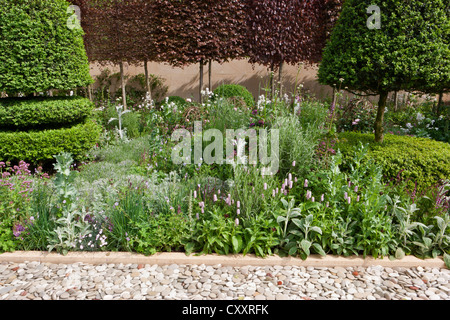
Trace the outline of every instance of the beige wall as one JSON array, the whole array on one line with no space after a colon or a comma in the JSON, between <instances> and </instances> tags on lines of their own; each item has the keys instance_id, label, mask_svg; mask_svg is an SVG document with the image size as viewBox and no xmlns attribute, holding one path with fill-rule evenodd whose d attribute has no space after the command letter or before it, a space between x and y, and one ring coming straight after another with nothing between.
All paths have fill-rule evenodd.
<instances>
[{"instance_id":1,"label":"beige wall","mask_svg":"<svg viewBox=\"0 0 450 320\"><path fill-rule=\"evenodd\" d=\"M219 85L223 83L230 84L239 84L245 86L256 97L264 93L269 81L268 70L262 66L253 66L245 60L236 60L231 62L222 64L216 63L212 63L212 84L213 90ZM174 68L167 64L149 63L149 72L162 77L169 88L168 95L176 95L186 98L192 98L197 101L199 94L199 64L192 65L182 68ZM286 65L283 70L283 87L289 92L293 92L296 81L300 84L304 84L304 89L309 90L319 96L324 97L331 94L331 87L320 85L316 80L316 68L310 67L304 67L299 70L299 66L292 66ZM91 75L95 77L100 73L103 68L107 68L114 72L119 72L118 66L108 65L104 67L92 63L91 68ZM125 73L130 76L145 72L143 66L130 65L125 63L124 68ZM204 72L204 82L205 88L208 87L208 69L205 65Z\"/></svg>"},{"instance_id":2,"label":"beige wall","mask_svg":"<svg viewBox=\"0 0 450 320\"><path fill-rule=\"evenodd\" d=\"M245 60L235 60L227 63L219 64L214 62L212 68L212 84L213 90L219 85L223 83L229 84L230 83L243 85L248 88L255 98L264 93L269 81L268 72L266 67L257 65L253 66ZM198 101L199 91L199 64L193 65L182 68L174 68L167 64L153 63L149 63L149 72L162 77L169 88L168 96L176 95L186 98L192 98ZM286 65L283 70L283 85L285 92L293 92L296 83L303 84L304 88L319 98L331 97L332 91L331 87L320 85L317 80L317 67L307 66L302 67ZM125 63L124 68L125 73L130 76L145 72L143 66L136 66ZM102 67L96 64L91 64L91 74L95 77L101 72L102 68L108 68L113 72L119 72L118 66L109 65ZM208 68L204 67L204 76L205 88L208 87ZM450 101L450 95L444 95L444 101Z\"/></svg>"}]
</instances>

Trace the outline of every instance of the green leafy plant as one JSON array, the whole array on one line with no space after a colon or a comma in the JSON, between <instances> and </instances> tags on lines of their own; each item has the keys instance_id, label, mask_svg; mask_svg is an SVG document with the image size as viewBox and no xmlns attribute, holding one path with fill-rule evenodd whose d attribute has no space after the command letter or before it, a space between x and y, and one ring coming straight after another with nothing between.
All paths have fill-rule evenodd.
<instances>
[{"instance_id":1,"label":"green leafy plant","mask_svg":"<svg viewBox=\"0 0 450 320\"><path fill-rule=\"evenodd\" d=\"M284 199L281 200L284 207L277 217L277 222L282 224L282 238L280 246L290 255L295 256L299 254L302 259L306 259L311 253L311 249L321 255L325 255L326 254L322 247L321 243L315 241L315 236L322 235L322 231L320 227L313 225L313 215L311 214L302 217L302 213L317 207L317 204L311 203L303 203L298 207L294 207L295 203L295 199L293 198L288 202Z\"/></svg>"},{"instance_id":2,"label":"green leafy plant","mask_svg":"<svg viewBox=\"0 0 450 320\"><path fill-rule=\"evenodd\" d=\"M68 153L61 153L55 156L56 162L54 165L55 170L57 171L54 183L56 194L58 195L57 206L58 210L56 215L51 217L54 221L55 228L50 231L47 240L48 244L47 246L49 251L55 249L59 252L65 255L71 250L76 250L78 242L90 232L90 225L85 221L86 211L79 209L76 202L78 193L73 184L76 173L70 169L74 158Z\"/></svg>"}]
</instances>

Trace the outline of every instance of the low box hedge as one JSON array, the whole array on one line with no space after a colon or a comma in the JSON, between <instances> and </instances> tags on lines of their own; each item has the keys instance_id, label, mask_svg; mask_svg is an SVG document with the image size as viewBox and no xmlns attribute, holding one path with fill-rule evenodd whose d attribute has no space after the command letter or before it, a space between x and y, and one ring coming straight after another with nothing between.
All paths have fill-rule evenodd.
<instances>
[{"instance_id":1,"label":"low box hedge","mask_svg":"<svg viewBox=\"0 0 450 320\"><path fill-rule=\"evenodd\" d=\"M76 161L80 161L84 159L86 152L92 148L99 139L102 127L89 118L85 122L69 127L57 129L50 129L38 131L34 130L28 131L0 131L0 161L18 161L23 160L30 163L35 164L51 160L53 160L53 156L65 151L71 153Z\"/></svg>"},{"instance_id":2,"label":"low box hedge","mask_svg":"<svg viewBox=\"0 0 450 320\"><path fill-rule=\"evenodd\" d=\"M56 128L64 125L81 123L90 116L94 107L93 103L87 98L77 97L43 97L21 98L6 98L0 99L0 130L21 130L35 128Z\"/></svg>"},{"instance_id":3,"label":"low box hedge","mask_svg":"<svg viewBox=\"0 0 450 320\"><path fill-rule=\"evenodd\" d=\"M213 92L215 96L225 98L227 99L232 98L240 98L244 100L248 108L249 107L253 107L255 104L254 98L252 94L243 86L234 84L223 84L216 88Z\"/></svg>"},{"instance_id":4,"label":"low box hedge","mask_svg":"<svg viewBox=\"0 0 450 320\"><path fill-rule=\"evenodd\" d=\"M424 138L419 138L408 136L399 136L386 133L383 144L374 143L374 134L365 134L353 132L344 132L339 134L339 141L335 147L341 151L344 157L352 157L352 148L360 143L369 144L369 159L372 159L383 167L384 178L386 182L396 179L401 171L400 177L405 181L408 180L410 185L413 186L417 183L419 188L425 188L435 184L444 179L450 179L450 145L446 143Z\"/></svg>"}]
</instances>

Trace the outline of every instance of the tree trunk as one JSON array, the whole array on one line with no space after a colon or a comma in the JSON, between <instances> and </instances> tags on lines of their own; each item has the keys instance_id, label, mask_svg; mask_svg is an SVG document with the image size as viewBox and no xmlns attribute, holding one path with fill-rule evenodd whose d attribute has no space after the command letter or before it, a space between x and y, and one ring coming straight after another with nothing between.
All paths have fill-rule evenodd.
<instances>
[{"instance_id":1,"label":"tree trunk","mask_svg":"<svg viewBox=\"0 0 450 320\"><path fill-rule=\"evenodd\" d=\"M335 86L333 86L332 97L332 102L331 106L334 108L336 105L336 101L337 97L336 92L337 91Z\"/></svg>"},{"instance_id":2,"label":"tree trunk","mask_svg":"<svg viewBox=\"0 0 450 320\"><path fill-rule=\"evenodd\" d=\"M126 95L126 86L124 74L124 68L122 60L120 63L120 72L121 80L122 92L123 110L127 110Z\"/></svg>"},{"instance_id":3,"label":"tree trunk","mask_svg":"<svg viewBox=\"0 0 450 320\"><path fill-rule=\"evenodd\" d=\"M209 60L208 74L209 80L209 90L212 91L212 60Z\"/></svg>"},{"instance_id":4,"label":"tree trunk","mask_svg":"<svg viewBox=\"0 0 450 320\"><path fill-rule=\"evenodd\" d=\"M436 115L439 116L440 116L441 110L442 110L443 100L443 93L442 91L439 95L438 101L436 109Z\"/></svg>"},{"instance_id":5,"label":"tree trunk","mask_svg":"<svg viewBox=\"0 0 450 320\"><path fill-rule=\"evenodd\" d=\"M375 142L380 143L382 143L384 138L383 132L384 116L386 105L388 94L388 92L380 92L380 96L378 106L377 116L375 122L374 128L375 132Z\"/></svg>"},{"instance_id":6,"label":"tree trunk","mask_svg":"<svg viewBox=\"0 0 450 320\"><path fill-rule=\"evenodd\" d=\"M397 112L398 108L398 91L395 91L394 94L394 111Z\"/></svg>"},{"instance_id":7,"label":"tree trunk","mask_svg":"<svg viewBox=\"0 0 450 320\"><path fill-rule=\"evenodd\" d=\"M92 96L92 84L89 84L87 88L88 97L90 101L93 101Z\"/></svg>"},{"instance_id":8,"label":"tree trunk","mask_svg":"<svg viewBox=\"0 0 450 320\"><path fill-rule=\"evenodd\" d=\"M202 94L203 87L204 67L203 58L200 62L200 66L199 85L199 102L202 103L203 103L203 99Z\"/></svg>"},{"instance_id":9,"label":"tree trunk","mask_svg":"<svg viewBox=\"0 0 450 320\"><path fill-rule=\"evenodd\" d=\"M145 76L146 84L146 91L150 100L152 99L152 95L150 81L148 66L148 62L149 61L145 60L144 65Z\"/></svg>"},{"instance_id":10,"label":"tree trunk","mask_svg":"<svg viewBox=\"0 0 450 320\"><path fill-rule=\"evenodd\" d=\"M275 89L274 72L274 65L272 62L270 69L270 96L273 101L275 97Z\"/></svg>"},{"instance_id":11,"label":"tree trunk","mask_svg":"<svg viewBox=\"0 0 450 320\"><path fill-rule=\"evenodd\" d=\"M280 89L280 96L282 96L282 82L283 68L284 64L282 61L279 66L279 70L278 81Z\"/></svg>"}]
</instances>

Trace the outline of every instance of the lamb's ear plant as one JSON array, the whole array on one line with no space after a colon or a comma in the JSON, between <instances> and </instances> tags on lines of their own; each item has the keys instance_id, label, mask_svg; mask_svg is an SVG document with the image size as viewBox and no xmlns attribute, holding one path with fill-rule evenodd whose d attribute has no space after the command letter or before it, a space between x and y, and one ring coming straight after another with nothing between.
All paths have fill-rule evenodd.
<instances>
[{"instance_id":1,"label":"lamb's ear plant","mask_svg":"<svg viewBox=\"0 0 450 320\"><path fill-rule=\"evenodd\" d=\"M118 121L118 132L121 140L124 140L125 136L125 132L122 128L123 119L122 118L124 114L131 112L130 110L123 110L123 106L122 105L118 105L117 107L116 105L116 109L118 116L117 118L113 118L109 119L108 124L114 121Z\"/></svg>"},{"instance_id":2,"label":"lamb's ear plant","mask_svg":"<svg viewBox=\"0 0 450 320\"><path fill-rule=\"evenodd\" d=\"M54 183L55 189L59 202L59 209L56 217L52 217L56 228L50 232L47 239L49 252L55 249L59 252L65 255L71 250L76 250L77 240L81 240L85 235L89 233L89 225L85 220L86 213L79 211L76 204L77 196L77 191L73 184L75 177L75 172L71 170L71 166L73 159L69 153L62 153L55 156L57 163L53 166L57 172Z\"/></svg>"},{"instance_id":3,"label":"lamb's ear plant","mask_svg":"<svg viewBox=\"0 0 450 320\"><path fill-rule=\"evenodd\" d=\"M280 214L276 219L282 230L280 246L283 249L287 250L288 255L296 256L298 253L302 259L306 259L311 253L311 248L316 252L323 256L326 254L322 247L322 245L314 240L311 234L315 234L322 235L322 231L320 227L313 225L314 214L309 214L308 216L301 218L303 212L307 212L312 209L318 207L319 203L301 203L299 207L295 207L295 199L291 198L289 202L285 199L281 199L284 209L280 209Z\"/></svg>"},{"instance_id":4,"label":"lamb's ear plant","mask_svg":"<svg viewBox=\"0 0 450 320\"><path fill-rule=\"evenodd\" d=\"M54 168L57 172L54 182L55 192L58 197L58 201L60 206L60 209L58 213L58 217L61 217L63 214L74 210L76 206L76 199L78 195L77 191L74 185L74 181L76 176L76 171L71 170L71 166L73 162L72 154L66 153L61 153L54 156L57 162L54 164Z\"/></svg>"},{"instance_id":5,"label":"lamb's ear plant","mask_svg":"<svg viewBox=\"0 0 450 320\"><path fill-rule=\"evenodd\" d=\"M405 249L409 254L411 249L409 249L411 242L409 239L416 234L415 231L419 226L426 227L423 223L411 221L411 218L414 213L419 210L415 203L410 205L407 209L403 208L399 206L400 201L400 197L396 195L393 199L386 194L386 198L390 206L392 206L392 214L399 223L395 225L399 240L399 245L395 253L395 259L402 259L405 255Z\"/></svg>"}]
</instances>

